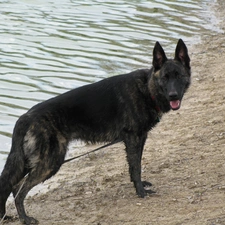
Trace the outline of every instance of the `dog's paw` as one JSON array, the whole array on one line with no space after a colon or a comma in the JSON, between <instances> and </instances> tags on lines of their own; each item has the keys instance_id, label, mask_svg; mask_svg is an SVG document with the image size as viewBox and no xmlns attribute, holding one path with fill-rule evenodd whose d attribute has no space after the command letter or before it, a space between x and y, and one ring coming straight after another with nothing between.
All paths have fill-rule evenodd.
<instances>
[{"instance_id":1,"label":"dog's paw","mask_svg":"<svg viewBox=\"0 0 225 225\"><path fill-rule=\"evenodd\" d=\"M8 221L13 221L14 219L14 217L5 215L4 216L0 216L0 221L3 219L5 222L5 220ZM0 223L0 224L1 224L2 223Z\"/></svg>"},{"instance_id":2,"label":"dog's paw","mask_svg":"<svg viewBox=\"0 0 225 225\"><path fill-rule=\"evenodd\" d=\"M138 197L143 198L147 195L147 194L144 188L142 189L144 190L141 190L137 191L137 193Z\"/></svg>"},{"instance_id":3,"label":"dog's paw","mask_svg":"<svg viewBox=\"0 0 225 225\"><path fill-rule=\"evenodd\" d=\"M148 189L150 190L146 190L145 188L145 192L148 194L155 194L156 192L152 190Z\"/></svg>"},{"instance_id":4,"label":"dog's paw","mask_svg":"<svg viewBox=\"0 0 225 225\"><path fill-rule=\"evenodd\" d=\"M26 216L26 217L20 219L21 223L26 225L37 224L40 222L32 217L30 217Z\"/></svg>"},{"instance_id":5,"label":"dog's paw","mask_svg":"<svg viewBox=\"0 0 225 225\"><path fill-rule=\"evenodd\" d=\"M142 181L142 184L144 188L146 193L149 194L155 194L156 192L151 190L150 188L152 185L153 184L147 181Z\"/></svg>"},{"instance_id":6,"label":"dog's paw","mask_svg":"<svg viewBox=\"0 0 225 225\"><path fill-rule=\"evenodd\" d=\"M152 183L151 183L147 181L142 181L143 188L144 187L148 187L152 186Z\"/></svg>"},{"instance_id":7,"label":"dog's paw","mask_svg":"<svg viewBox=\"0 0 225 225\"><path fill-rule=\"evenodd\" d=\"M145 181L141 181L141 182L135 185L136 189L136 191L137 195L141 198L145 198L144 197L148 195L146 194L152 194L157 193L149 188L153 185L149 182Z\"/></svg>"},{"instance_id":8,"label":"dog's paw","mask_svg":"<svg viewBox=\"0 0 225 225\"><path fill-rule=\"evenodd\" d=\"M141 198L143 198L147 196L149 194L155 194L156 192L152 190L149 189L147 190L143 188L143 190L141 190L137 191L137 195Z\"/></svg>"}]
</instances>

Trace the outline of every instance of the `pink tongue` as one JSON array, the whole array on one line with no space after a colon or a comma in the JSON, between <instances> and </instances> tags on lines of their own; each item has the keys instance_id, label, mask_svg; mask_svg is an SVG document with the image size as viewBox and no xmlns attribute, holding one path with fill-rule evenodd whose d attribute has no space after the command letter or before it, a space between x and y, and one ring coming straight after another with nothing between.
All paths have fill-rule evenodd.
<instances>
[{"instance_id":1,"label":"pink tongue","mask_svg":"<svg viewBox=\"0 0 225 225\"><path fill-rule=\"evenodd\" d=\"M180 101L178 100L173 100L175 101L170 101L170 105L173 110L179 109L180 107Z\"/></svg>"}]
</instances>

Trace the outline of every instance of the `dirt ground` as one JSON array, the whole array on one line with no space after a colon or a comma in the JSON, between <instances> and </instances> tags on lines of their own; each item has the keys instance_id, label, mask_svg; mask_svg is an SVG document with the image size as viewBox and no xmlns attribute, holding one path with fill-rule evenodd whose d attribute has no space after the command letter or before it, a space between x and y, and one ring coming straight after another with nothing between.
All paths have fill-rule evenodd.
<instances>
[{"instance_id":1,"label":"dirt ground","mask_svg":"<svg viewBox=\"0 0 225 225\"><path fill-rule=\"evenodd\" d=\"M192 68L192 84L182 103L182 107L179 111L167 113L157 126L149 135L145 148L142 165L142 176L144 180L151 181L157 194L141 199L136 196L133 184L129 182L128 168L123 144L117 144L113 146L66 164L61 169L59 173L41 186L35 195L27 198L25 205L28 214L38 219L40 224L47 225L51 224L84 225L92 224L99 225L159 225L225 225L225 34L213 34L204 38L202 42L189 50ZM14 220L3 223L16 225L20 223L13 203L9 201L7 205L7 214L14 216ZM87 151L93 149L97 146L86 146L81 149ZM221 13L224 4L217 13Z\"/></svg>"}]
</instances>

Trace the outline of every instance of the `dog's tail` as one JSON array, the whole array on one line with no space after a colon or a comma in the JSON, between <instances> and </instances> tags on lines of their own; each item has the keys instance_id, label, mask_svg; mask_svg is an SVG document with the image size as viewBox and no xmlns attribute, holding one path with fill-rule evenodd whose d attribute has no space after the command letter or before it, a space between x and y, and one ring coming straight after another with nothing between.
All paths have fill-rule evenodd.
<instances>
[{"instance_id":1,"label":"dog's tail","mask_svg":"<svg viewBox=\"0 0 225 225\"><path fill-rule=\"evenodd\" d=\"M23 149L23 136L19 130L15 130L13 136L12 141L12 145L11 150L6 161L6 163L0 177L0 218L2 218L5 214L5 205L8 198L11 192L12 192L13 186L17 184L25 175L25 157Z\"/></svg>"}]
</instances>

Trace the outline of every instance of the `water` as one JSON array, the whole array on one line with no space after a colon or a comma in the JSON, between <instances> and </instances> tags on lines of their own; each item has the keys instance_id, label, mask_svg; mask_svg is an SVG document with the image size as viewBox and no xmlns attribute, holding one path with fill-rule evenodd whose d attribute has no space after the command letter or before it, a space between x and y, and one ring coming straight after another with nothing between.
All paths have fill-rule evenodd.
<instances>
[{"instance_id":1,"label":"water","mask_svg":"<svg viewBox=\"0 0 225 225\"><path fill-rule=\"evenodd\" d=\"M0 171L1 171L8 153L10 151L12 131L16 121L20 115L26 112L31 106L56 95L85 84L95 82L107 77L145 67L151 67L152 51L155 41L159 41L168 52L173 54L177 39L181 38L189 45L193 44L202 35L216 28L211 20L216 21L214 17L205 17L209 9L208 4L211 0L178 0L132 0L128 1L122 0L115 1L101 0L63 0L1 0L0 5L0 50L1 54L0 62Z\"/></svg>"}]
</instances>

